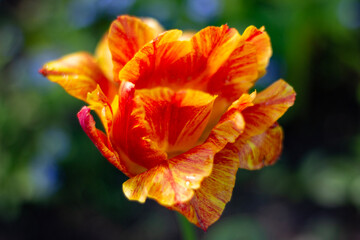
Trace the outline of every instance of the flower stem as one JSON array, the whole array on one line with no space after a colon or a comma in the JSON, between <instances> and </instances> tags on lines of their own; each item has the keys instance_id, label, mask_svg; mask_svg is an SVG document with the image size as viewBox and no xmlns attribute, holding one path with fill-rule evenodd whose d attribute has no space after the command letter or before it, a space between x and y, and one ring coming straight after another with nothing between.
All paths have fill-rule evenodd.
<instances>
[{"instance_id":1,"label":"flower stem","mask_svg":"<svg viewBox=\"0 0 360 240\"><path fill-rule=\"evenodd\" d=\"M182 234L183 238L183 240L196 240L196 234L194 226L182 215L178 213L177 213L180 230Z\"/></svg>"}]
</instances>

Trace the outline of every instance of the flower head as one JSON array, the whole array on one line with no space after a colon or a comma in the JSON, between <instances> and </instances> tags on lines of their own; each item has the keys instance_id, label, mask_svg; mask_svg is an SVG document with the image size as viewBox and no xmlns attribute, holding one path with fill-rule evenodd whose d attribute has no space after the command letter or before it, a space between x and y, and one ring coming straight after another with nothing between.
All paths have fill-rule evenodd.
<instances>
[{"instance_id":1,"label":"flower head","mask_svg":"<svg viewBox=\"0 0 360 240\"><path fill-rule=\"evenodd\" d=\"M111 25L109 31L99 43L94 56L84 52L75 53L45 64L40 72L50 80L58 83L70 94L86 102L90 106L84 106L77 115L84 131L107 160L130 178L123 185L123 191L128 199L143 202L148 198L155 199L158 203L181 213L190 221L205 230L220 217L226 203L230 200L238 167L253 170L272 164L278 159L282 149L283 132L277 121L295 101L295 92L285 81L279 80L260 93L247 93L258 78L264 74L272 52L269 37L263 28L248 27L241 36L236 30L225 25L218 27L208 27L194 34L174 30L164 31L160 24L153 19L141 19L125 15L117 18ZM95 111L104 126L105 132L98 130L90 110Z\"/></svg>"}]
</instances>

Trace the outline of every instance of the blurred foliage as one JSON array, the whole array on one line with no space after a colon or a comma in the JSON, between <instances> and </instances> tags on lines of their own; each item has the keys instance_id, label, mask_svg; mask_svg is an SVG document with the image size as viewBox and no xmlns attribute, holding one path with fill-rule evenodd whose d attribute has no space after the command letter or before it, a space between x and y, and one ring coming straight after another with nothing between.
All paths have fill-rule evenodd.
<instances>
[{"instance_id":1,"label":"blurred foliage","mask_svg":"<svg viewBox=\"0 0 360 240\"><path fill-rule=\"evenodd\" d=\"M228 204L222 217L207 233L197 232L201 239L360 239L360 129L360 4L355 0L257 0L253 1L237 0L120 0L0 0L0 239L56 239L73 238L106 239L181 239L176 218L172 212L150 201L143 205L127 201L120 187L125 178L101 156L79 126L76 115L83 103L69 96L57 85L49 82L36 72L45 62L75 51L94 51L97 42L117 15L126 14L155 17L167 28L191 29L198 30L208 25L220 25L226 23L242 32L248 25L265 26L271 38L274 52L266 75L257 84L256 89L264 88L280 77L286 79L297 91L296 105L279 121L285 128L284 154L277 164L259 171L239 171L232 201Z\"/></svg>"}]
</instances>

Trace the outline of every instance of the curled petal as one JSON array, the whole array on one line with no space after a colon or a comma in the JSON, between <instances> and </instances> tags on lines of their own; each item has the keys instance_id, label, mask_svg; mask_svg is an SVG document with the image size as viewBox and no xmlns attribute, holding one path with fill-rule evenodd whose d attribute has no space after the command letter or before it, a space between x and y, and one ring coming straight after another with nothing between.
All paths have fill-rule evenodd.
<instances>
[{"instance_id":1,"label":"curled petal","mask_svg":"<svg viewBox=\"0 0 360 240\"><path fill-rule=\"evenodd\" d=\"M226 147L236 155L234 157L239 159L239 168L254 170L262 168L262 167L274 164L279 157L282 150L283 132L282 128L277 124L275 124L263 133L252 137L248 139L238 138L235 143L229 145Z\"/></svg>"},{"instance_id":2,"label":"curled petal","mask_svg":"<svg viewBox=\"0 0 360 240\"><path fill-rule=\"evenodd\" d=\"M292 87L283 80L278 80L270 86L263 91L259 93L256 97L254 101L254 105L246 109L242 112L246 122L246 128L244 134L240 137L245 138L261 134L274 124L287 110L290 107L294 104L296 94Z\"/></svg>"},{"instance_id":3,"label":"curled petal","mask_svg":"<svg viewBox=\"0 0 360 240\"><path fill-rule=\"evenodd\" d=\"M84 52L77 53L71 54L57 60L48 63L44 65L40 72L50 80L59 84L71 95L81 100L86 101L87 97L87 93L91 92L96 89L98 84L104 93L111 100L115 94L115 85L108 80L103 73L92 56Z\"/></svg>"},{"instance_id":4,"label":"curled petal","mask_svg":"<svg viewBox=\"0 0 360 240\"><path fill-rule=\"evenodd\" d=\"M211 172L213 151L210 149L197 147L186 153L172 159L164 162L151 169L128 180L123 185L123 190L127 198L131 200L136 200L143 203L147 197L156 199L161 204L165 206L170 206L177 202L181 202L186 201L192 197L193 193L192 187L198 187L203 177L208 175Z\"/></svg>"},{"instance_id":5,"label":"curled petal","mask_svg":"<svg viewBox=\"0 0 360 240\"><path fill-rule=\"evenodd\" d=\"M235 183L236 172L239 167L251 170L262 168L263 166L272 164L277 160L282 148L282 140L283 136L281 127L276 124L260 135L255 136L247 140L241 140L241 134L235 143L229 143L225 148L215 155L213 169L210 176L206 177L201 184L201 188L195 190L194 195L189 202L176 204L170 208L181 213L191 222L205 230L212 224L219 219L224 209L226 204L230 201Z\"/></svg>"},{"instance_id":6,"label":"curled petal","mask_svg":"<svg viewBox=\"0 0 360 240\"><path fill-rule=\"evenodd\" d=\"M154 199L164 206L171 206L189 201L194 195L194 190L199 188L202 181L205 177L209 176L213 168L213 162L215 154L222 150L228 142L233 142L242 132L245 125L242 116L240 112L245 108L251 105L251 102L255 96L244 94L240 99L233 104L223 116L210 134L206 141L202 144L178 156L163 162L159 165L126 181L123 185L123 190L126 196L131 200L136 200L141 202L145 201L147 197Z\"/></svg>"},{"instance_id":7,"label":"curled petal","mask_svg":"<svg viewBox=\"0 0 360 240\"><path fill-rule=\"evenodd\" d=\"M182 214L191 222L206 231L209 226L219 219L225 207L226 203L230 201L235 183L235 179L238 168L239 161L238 158L230 157L232 153L228 149L224 149L216 154L214 160L213 168L210 176L206 177L201 184L201 187L195 190L193 196L190 201L183 203L178 203L170 208L177 211Z\"/></svg>"},{"instance_id":8,"label":"curled petal","mask_svg":"<svg viewBox=\"0 0 360 240\"><path fill-rule=\"evenodd\" d=\"M147 43L151 41L156 35L156 31L138 18L126 15L118 17L111 25L109 32L108 38L109 46L112 56L114 68L114 74L115 80L118 80L118 74L122 67L131 59L132 59L136 52L141 48Z\"/></svg>"},{"instance_id":9,"label":"curled petal","mask_svg":"<svg viewBox=\"0 0 360 240\"><path fill-rule=\"evenodd\" d=\"M79 120L80 124L85 132L101 153L107 160L125 174L129 176L131 176L128 172L126 168L121 162L119 158L112 147L111 144L106 136L102 131L98 130L95 126L95 122L91 114L90 113L90 108L84 106L79 112L77 115Z\"/></svg>"},{"instance_id":10,"label":"curled petal","mask_svg":"<svg viewBox=\"0 0 360 240\"><path fill-rule=\"evenodd\" d=\"M242 38L249 42L251 42L255 46L257 54L258 67L259 75L260 76L264 75L266 71L265 69L267 66L269 62L270 58L272 54L272 50L271 45L270 38L266 32L264 26L259 29L253 26L249 26L244 32L242 36Z\"/></svg>"}]
</instances>

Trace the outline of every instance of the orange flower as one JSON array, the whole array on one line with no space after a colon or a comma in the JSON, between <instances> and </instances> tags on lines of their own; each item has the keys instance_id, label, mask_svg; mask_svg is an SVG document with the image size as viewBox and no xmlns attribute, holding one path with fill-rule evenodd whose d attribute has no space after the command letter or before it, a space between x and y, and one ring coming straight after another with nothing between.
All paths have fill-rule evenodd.
<instances>
[{"instance_id":1,"label":"orange flower","mask_svg":"<svg viewBox=\"0 0 360 240\"><path fill-rule=\"evenodd\" d=\"M188 33L183 34L180 30L164 31L158 22L152 19L141 19L125 15L119 17L112 23L109 31L98 45L95 56L82 52L72 54L44 65L40 72L50 80L58 83L70 94L88 103L90 107L84 106L78 114L79 121L83 129L106 159L130 178L123 185L123 191L128 199L143 202L148 198L155 199L158 203L181 213L190 221L205 230L220 217L226 203L230 200L238 167L253 170L272 164L276 161L282 149L283 130L276 122L295 101L295 92L285 81L279 80L258 94L248 92L258 78L264 74L272 52L269 37L263 28L248 27L241 36L236 30L225 25L218 27L208 27L194 34ZM101 119L105 132L97 129L90 110L94 110Z\"/></svg>"}]
</instances>

